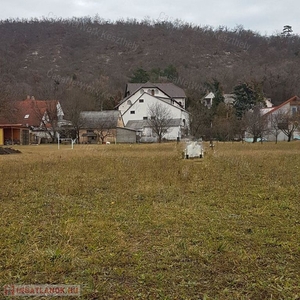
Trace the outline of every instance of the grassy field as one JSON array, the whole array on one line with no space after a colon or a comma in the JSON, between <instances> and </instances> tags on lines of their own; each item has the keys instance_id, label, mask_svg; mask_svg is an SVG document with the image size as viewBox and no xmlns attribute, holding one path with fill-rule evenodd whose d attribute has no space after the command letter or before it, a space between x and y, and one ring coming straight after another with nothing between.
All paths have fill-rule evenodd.
<instances>
[{"instance_id":1,"label":"grassy field","mask_svg":"<svg viewBox=\"0 0 300 300\"><path fill-rule=\"evenodd\" d=\"M75 145L75 150L63 145L59 151L55 145L17 147L23 154L0 156L0 285L11 284L81 284L81 299L280 299L300 299L300 189L300 142L269 144L218 143L213 152L208 146L205 159L185 160L181 158L182 144L147 145ZM5 298L0 290L0 299Z\"/></svg>"}]
</instances>

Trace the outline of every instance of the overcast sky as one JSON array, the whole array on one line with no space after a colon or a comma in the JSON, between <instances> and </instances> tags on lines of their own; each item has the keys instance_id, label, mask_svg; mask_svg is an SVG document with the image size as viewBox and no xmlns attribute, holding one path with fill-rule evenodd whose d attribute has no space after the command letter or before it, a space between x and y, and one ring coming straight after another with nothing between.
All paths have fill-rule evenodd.
<instances>
[{"instance_id":1,"label":"overcast sky","mask_svg":"<svg viewBox=\"0 0 300 300\"><path fill-rule=\"evenodd\" d=\"M168 21L172 21L178 19L199 25L209 25L216 27L220 25L224 25L233 28L237 25L243 25L245 29L249 29L260 32L262 34L272 34L281 32L284 25L291 25L296 34L300 34L300 17L299 19L300 4L300 0L287 0L283 1L275 0L211 0L207 1L195 0L152 0L148 1L134 0L54 0L0 0L0 19L15 18L49 17L53 18L57 18L61 17L66 18L74 16L94 16L98 13L100 17L112 20L134 18L140 20L146 17Z\"/></svg>"}]
</instances>

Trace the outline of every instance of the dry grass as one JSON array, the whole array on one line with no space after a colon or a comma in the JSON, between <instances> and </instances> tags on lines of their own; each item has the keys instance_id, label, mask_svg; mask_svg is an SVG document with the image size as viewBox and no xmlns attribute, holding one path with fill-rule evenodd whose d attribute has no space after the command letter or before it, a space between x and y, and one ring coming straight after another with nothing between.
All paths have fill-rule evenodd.
<instances>
[{"instance_id":1,"label":"dry grass","mask_svg":"<svg viewBox=\"0 0 300 300\"><path fill-rule=\"evenodd\" d=\"M152 145L76 145L74 150L64 145L59 151L54 145L17 147L24 153L17 155L0 156L1 185L0 190L1 219L0 232L0 284L81 284L82 299L299 299L300 249L299 193L300 171L300 142L263 145L220 143L201 160L181 160L181 145L172 144Z\"/></svg>"}]
</instances>

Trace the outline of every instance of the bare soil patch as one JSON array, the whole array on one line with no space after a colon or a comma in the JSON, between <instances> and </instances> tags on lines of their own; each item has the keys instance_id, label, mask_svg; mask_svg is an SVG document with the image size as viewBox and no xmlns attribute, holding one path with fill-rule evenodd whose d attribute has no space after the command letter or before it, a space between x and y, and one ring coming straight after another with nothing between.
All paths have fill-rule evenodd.
<instances>
[{"instance_id":1,"label":"bare soil patch","mask_svg":"<svg viewBox=\"0 0 300 300\"><path fill-rule=\"evenodd\" d=\"M21 151L7 147L3 148L4 147L0 147L0 155L12 154L16 154L21 153Z\"/></svg>"}]
</instances>

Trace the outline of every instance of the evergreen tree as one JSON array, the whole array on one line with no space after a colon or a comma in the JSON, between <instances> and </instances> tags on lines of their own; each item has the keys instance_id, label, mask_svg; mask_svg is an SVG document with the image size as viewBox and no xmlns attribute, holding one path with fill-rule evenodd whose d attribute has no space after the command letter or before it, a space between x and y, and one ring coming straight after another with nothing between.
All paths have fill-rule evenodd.
<instances>
[{"instance_id":1,"label":"evergreen tree","mask_svg":"<svg viewBox=\"0 0 300 300\"><path fill-rule=\"evenodd\" d=\"M150 81L153 82L159 82L159 77L160 77L162 72L160 68L152 68L150 71L149 78L150 76Z\"/></svg>"},{"instance_id":2,"label":"evergreen tree","mask_svg":"<svg viewBox=\"0 0 300 300\"><path fill-rule=\"evenodd\" d=\"M162 74L164 76L168 78L176 78L178 77L178 73L176 69L176 67L171 64L172 65L168 65L164 70Z\"/></svg>"},{"instance_id":3,"label":"evergreen tree","mask_svg":"<svg viewBox=\"0 0 300 300\"><path fill-rule=\"evenodd\" d=\"M214 96L212 107L213 111L215 112L217 108L220 103L224 103L223 88L220 82L215 78L213 78L212 82L206 82L205 85L209 91L213 92L215 97Z\"/></svg>"},{"instance_id":4,"label":"evergreen tree","mask_svg":"<svg viewBox=\"0 0 300 300\"><path fill-rule=\"evenodd\" d=\"M263 104L264 96L263 97L262 87L260 83L254 82L249 83L245 82L243 82L234 87L234 92L233 92L235 96L234 108L236 109L236 114L239 119L241 119L246 112L254 107L254 106Z\"/></svg>"},{"instance_id":5,"label":"evergreen tree","mask_svg":"<svg viewBox=\"0 0 300 300\"><path fill-rule=\"evenodd\" d=\"M285 25L281 34L282 36L286 37L290 37L293 31L292 28L293 27L289 25Z\"/></svg>"},{"instance_id":6,"label":"evergreen tree","mask_svg":"<svg viewBox=\"0 0 300 300\"><path fill-rule=\"evenodd\" d=\"M130 79L130 82L133 83L146 83L150 78L149 74L144 69L140 68L135 71L134 72Z\"/></svg>"}]
</instances>

